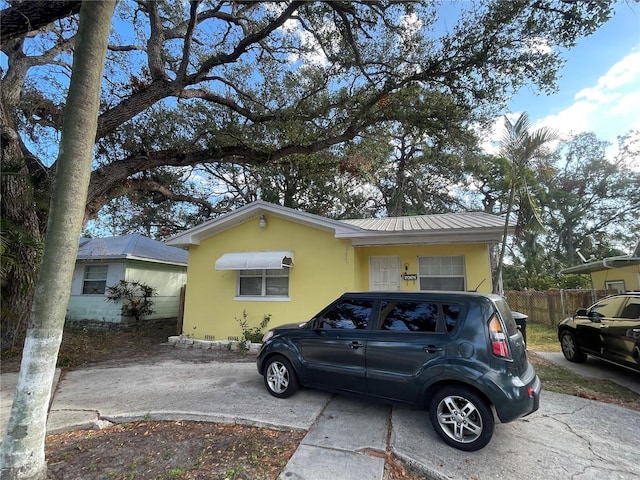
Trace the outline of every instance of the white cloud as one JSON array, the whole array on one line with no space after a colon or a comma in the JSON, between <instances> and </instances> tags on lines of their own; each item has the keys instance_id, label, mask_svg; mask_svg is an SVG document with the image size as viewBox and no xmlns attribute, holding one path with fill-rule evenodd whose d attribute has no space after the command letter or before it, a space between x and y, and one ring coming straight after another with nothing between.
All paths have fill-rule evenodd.
<instances>
[{"instance_id":1,"label":"white cloud","mask_svg":"<svg viewBox=\"0 0 640 480\"><path fill-rule=\"evenodd\" d=\"M640 58L640 52L635 52L628 55L614 65L600 78L595 86L584 88L575 95L575 103L557 114L544 119L544 124L550 124L564 132L571 130L576 132L593 131L601 138L614 143L616 136L640 125Z\"/></svg>"},{"instance_id":2,"label":"white cloud","mask_svg":"<svg viewBox=\"0 0 640 480\"><path fill-rule=\"evenodd\" d=\"M608 155L614 155L617 142L617 136L622 135L632 129L640 129L640 52L633 52L616 63L592 86L580 90L574 97L574 103L556 113L541 119L532 118L534 129L544 126L556 130L564 140L578 133L585 132L594 132L600 139L609 141L612 145ZM487 152L495 154L495 146L491 148L491 143L498 140L503 127L503 119L499 116L490 132L487 133ZM517 118L520 111L509 115Z\"/></svg>"},{"instance_id":3,"label":"white cloud","mask_svg":"<svg viewBox=\"0 0 640 480\"><path fill-rule=\"evenodd\" d=\"M636 52L628 55L617 63L603 76L598 81L597 86L586 88L577 93L575 97L576 100L584 99L588 101L605 102L612 95L628 89L638 89L640 86L640 52Z\"/></svg>"}]
</instances>

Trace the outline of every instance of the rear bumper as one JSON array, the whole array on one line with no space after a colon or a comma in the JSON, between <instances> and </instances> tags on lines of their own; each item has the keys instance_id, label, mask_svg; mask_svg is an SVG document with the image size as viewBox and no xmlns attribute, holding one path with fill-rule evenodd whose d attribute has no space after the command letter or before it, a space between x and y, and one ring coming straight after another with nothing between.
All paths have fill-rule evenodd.
<instances>
[{"instance_id":1,"label":"rear bumper","mask_svg":"<svg viewBox=\"0 0 640 480\"><path fill-rule=\"evenodd\" d=\"M533 379L526 384L514 385L507 391L503 392L507 395L507 401L500 405L495 404L497 416L503 424L531 414L539 409L542 386L541 382L538 376L534 374Z\"/></svg>"}]
</instances>

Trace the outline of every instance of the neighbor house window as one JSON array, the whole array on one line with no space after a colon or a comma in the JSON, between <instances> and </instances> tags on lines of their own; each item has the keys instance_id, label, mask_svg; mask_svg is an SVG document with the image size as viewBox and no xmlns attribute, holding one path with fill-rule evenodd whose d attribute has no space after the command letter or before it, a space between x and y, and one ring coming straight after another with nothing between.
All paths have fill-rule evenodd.
<instances>
[{"instance_id":1,"label":"neighbor house window","mask_svg":"<svg viewBox=\"0 0 640 480\"><path fill-rule=\"evenodd\" d=\"M238 296L265 297L287 297L289 294L289 268L281 269L245 270L239 270L238 277Z\"/></svg>"},{"instance_id":2,"label":"neighbor house window","mask_svg":"<svg viewBox=\"0 0 640 480\"><path fill-rule=\"evenodd\" d=\"M466 287L465 273L464 256L460 255L453 255L451 256L429 256L419 257L418 262L418 272L419 276L420 290L445 290L464 291Z\"/></svg>"},{"instance_id":3,"label":"neighbor house window","mask_svg":"<svg viewBox=\"0 0 640 480\"><path fill-rule=\"evenodd\" d=\"M108 270L108 265L85 265L83 284L83 294L105 294Z\"/></svg>"},{"instance_id":4,"label":"neighbor house window","mask_svg":"<svg viewBox=\"0 0 640 480\"><path fill-rule=\"evenodd\" d=\"M624 281L607 281L606 284L606 290L614 290L618 292L616 293L624 293L625 291L625 285Z\"/></svg>"}]
</instances>

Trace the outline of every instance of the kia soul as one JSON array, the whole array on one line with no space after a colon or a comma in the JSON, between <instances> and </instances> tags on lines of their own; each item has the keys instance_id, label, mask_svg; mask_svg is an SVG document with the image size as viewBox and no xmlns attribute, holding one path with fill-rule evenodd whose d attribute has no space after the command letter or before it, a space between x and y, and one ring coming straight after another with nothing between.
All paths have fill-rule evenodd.
<instances>
[{"instance_id":1,"label":"kia soul","mask_svg":"<svg viewBox=\"0 0 640 480\"><path fill-rule=\"evenodd\" d=\"M439 292L362 292L344 294L305 323L277 327L266 333L257 360L257 367L270 394L280 398L291 397L301 386L358 395L393 403L407 404L428 410L434 429L447 444L464 451L475 451L487 445L493 434L496 416L500 422L509 422L536 411L539 406L541 383L527 357L525 344L504 298L489 293Z\"/></svg>"}]
</instances>

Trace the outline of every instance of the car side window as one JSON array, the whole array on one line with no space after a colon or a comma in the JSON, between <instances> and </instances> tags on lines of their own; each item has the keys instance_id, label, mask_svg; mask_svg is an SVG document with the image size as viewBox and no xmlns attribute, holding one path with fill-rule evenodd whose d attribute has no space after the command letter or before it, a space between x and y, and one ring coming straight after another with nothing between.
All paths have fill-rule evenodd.
<instances>
[{"instance_id":1,"label":"car side window","mask_svg":"<svg viewBox=\"0 0 640 480\"><path fill-rule=\"evenodd\" d=\"M380 329L388 331L409 332L436 332L438 324L438 307L436 303L422 302L391 302L382 302L380 320Z\"/></svg>"},{"instance_id":2,"label":"car side window","mask_svg":"<svg viewBox=\"0 0 640 480\"><path fill-rule=\"evenodd\" d=\"M457 323L460 316L461 308L459 304L443 304L442 307L445 327L447 332L453 331Z\"/></svg>"},{"instance_id":3,"label":"car side window","mask_svg":"<svg viewBox=\"0 0 640 480\"><path fill-rule=\"evenodd\" d=\"M369 300L363 300L345 299L336 304L323 314L320 319L320 328L325 329L367 329L369 320L373 307L373 301Z\"/></svg>"},{"instance_id":4,"label":"car side window","mask_svg":"<svg viewBox=\"0 0 640 480\"><path fill-rule=\"evenodd\" d=\"M623 309L620 315L620 318L629 319L640 319L640 299L630 298L628 303Z\"/></svg>"},{"instance_id":5,"label":"car side window","mask_svg":"<svg viewBox=\"0 0 640 480\"><path fill-rule=\"evenodd\" d=\"M589 312L590 316L601 318L610 318L617 317L622 305L624 301L624 297L612 297L603 300L592 306Z\"/></svg>"}]
</instances>

